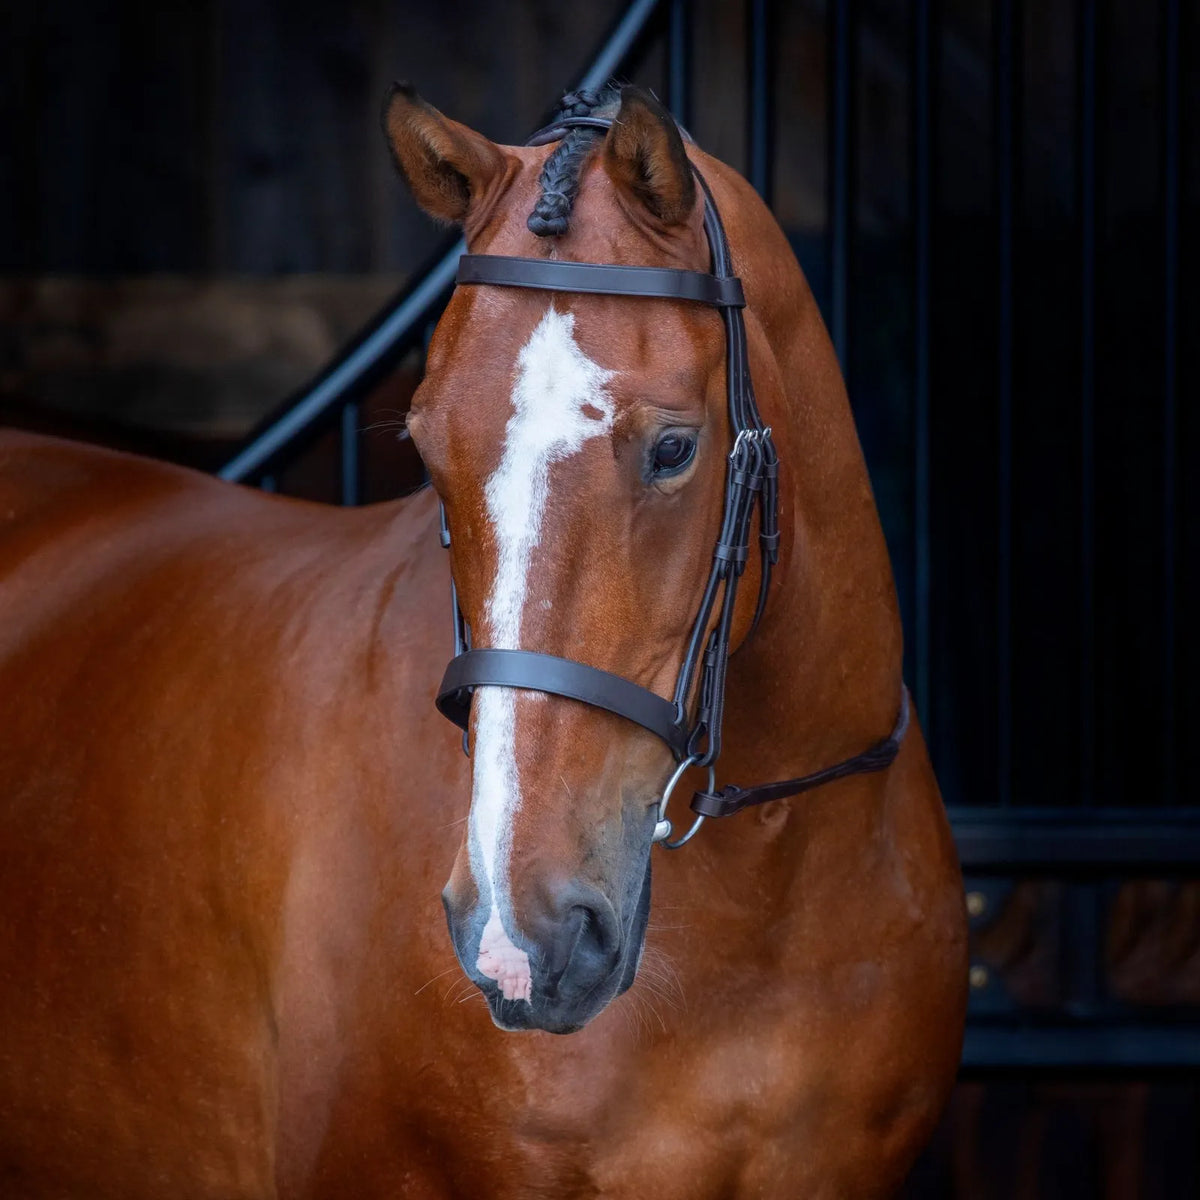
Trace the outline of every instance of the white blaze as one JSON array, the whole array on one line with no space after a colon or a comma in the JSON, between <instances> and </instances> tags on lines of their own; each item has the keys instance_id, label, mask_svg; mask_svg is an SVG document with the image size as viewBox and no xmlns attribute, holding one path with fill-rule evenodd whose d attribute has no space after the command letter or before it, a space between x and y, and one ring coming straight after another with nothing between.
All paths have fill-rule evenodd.
<instances>
[{"instance_id":1,"label":"white blaze","mask_svg":"<svg viewBox=\"0 0 1200 1200\"><path fill-rule=\"evenodd\" d=\"M539 543L547 500L549 466L579 451L586 440L610 432L614 407L605 386L613 376L584 355L573 337L574 314L560 314L550 307L519 355L510 416L500 463L486 484L485 499L498 550L497 572L485 609L489 645L496 648L518 649L532 555ZM475 729L473 793L469 835L471 856L483 904L491 904L478 955L477 970L498 983L505 998L530 1000L531 982L528 955L514 945L501 916L499 901L507 886L506 876L513 818L520 803L520 789L514 746L516 697L512 689L480 687L474 695Z\"/></svg>"}]
</instances>

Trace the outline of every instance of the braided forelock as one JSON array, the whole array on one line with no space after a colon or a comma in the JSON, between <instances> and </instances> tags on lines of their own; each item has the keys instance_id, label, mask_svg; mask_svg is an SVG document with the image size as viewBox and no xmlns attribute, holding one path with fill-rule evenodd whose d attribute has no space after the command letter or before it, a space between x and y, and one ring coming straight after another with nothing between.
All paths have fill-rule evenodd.
<instances>
[{"instance_id":1,"label":"braided forelock","mask_svg":"<svg viewBox=\"0 0 1200 1200\"><path fill-rule=\"evenodd\" d=\"M539 175L540 197L527 220L529 231L540 237L559 236L567 232L573 205L579 189L582 167L590 152L604 136L604 130L582 128L568 130L547 159ZM620 90L613 86L597 90L581 90L564 94L556 119L579 116L612 116L620 106Z\"/></svg>"}]
</instances>

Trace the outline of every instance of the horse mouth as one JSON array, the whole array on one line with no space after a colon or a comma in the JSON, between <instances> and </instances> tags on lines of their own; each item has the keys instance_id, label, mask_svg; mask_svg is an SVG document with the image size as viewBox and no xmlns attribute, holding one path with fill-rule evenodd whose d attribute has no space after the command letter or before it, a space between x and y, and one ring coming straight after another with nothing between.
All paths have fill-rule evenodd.
<instances>
[{"instance_id":1,"label":"horse mouth","mask_svg":"<svg viewBox=\"0 0 1200 1200\"><path fill-rule=\"evenodd\" d=\"M518 1001L506 1000L495 985L488 982L487 986L481 985L492 1021L497 1028L505 1032L521 1032L538 1031L561 1035L572 1034L582 1029L595 1014L580 1018L556 1014L534 1001Z\"/></svg>"}]
</instances>

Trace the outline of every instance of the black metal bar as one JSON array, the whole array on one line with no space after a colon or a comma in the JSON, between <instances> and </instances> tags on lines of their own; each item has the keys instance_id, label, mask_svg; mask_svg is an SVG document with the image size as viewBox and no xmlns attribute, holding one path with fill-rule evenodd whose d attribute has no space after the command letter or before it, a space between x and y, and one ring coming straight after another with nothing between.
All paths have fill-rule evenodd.
<instances>
[{"instance_id":1,"label":"black metal bar","mask_svg":"<svg viewBox=\"0 0 1200 1200\"><path fill-rule=\"evenodd\" d=\"M747 87L748 93L747 116L747 179L769 205L772 201L774 121L773 105L774 57L772 44L774 17L772 0L749 0L747 19Z\"/></svg>"},{"instance_id":2,"label":"black metal bar","mask_svg":"<svg viewBox=\"0 0 1200 1200\"><path fill-rule=\"evenodd\" d=\"M440 304L452 286L459 258L465 249L465 244L460 238L382 318L364 337L295 399L287 410L258 434L217 473L221 479L243 481L265 466L294 441L307 433L342 399L355 391L398 351L429 312Z\"/></svg>"},{"instance_id":3,"label":"black metal bar","mask_svg":"<svg viewBox=\"0 0 1200 1200\"><path fill-rule=\"evenodd\" d=\"M430 321L425 325L420 346L420 376L424 377L427 367L429 350L437 325L437 321ZM431 476L427 465L424 459L420 459L423 484L431 482ZM459 611L456 599L454 611L458 621ZM445 522L445 516L444 509L440 509L443 522ZM455 656L461 652L461 648L456 647ZM447 528L446 536L449 536Z\"/></svg>"},{"instance_id":4,"label":"black metal bar","mask_svg":"<svg viewBox=\"0 0 1200 1200\"><path fill-rule=\"evenodd\" d=\"M341 412L340 433L341 467L340 477L342 506L356 506L360 501L359 428L360 407L358 403L351 401L344 405Z\"/></svg>"},{"instance_id":5,"label":"black metal bar","mask_svg":"<svg viewBox=\"0 0 1200 1200\"><path fill-rule=\"evenodd\" d=\"M260 477L258 487L263 491L273 493L277 491L277 481L275 475L271 474L266 474Z\"/></svg>"},{"instance_id":6,"label":"black metal bar","mask_svg":"<svg viewBox=\"0 0 1200 1200\"><path fill-rule=\"evenodd\" d=\"M964 872L982 874L1038 873L1049 874L1122 872L1150 876L1160 872L1200 876L1200 808L1183 806L1125 809L1090 806L1070 808L952 806L948 811Z\"/></svg>"},{"instance_id":7,"label":"black metal bar","mask_svg":"<svg viewBox=\"0 0 1200 1200\"><path fill-rule=\"evenodd\" d=\"M619 73L623 61L633 52L635 45L659 6L660 0L634 0L574 89L598 89Z\"/></svg>"},{"instance_id":8,"label":"black metal bar","mask_svg":"<svg viewBox=\"0 0 1200 1200\"><path fill-rule=\"evenodd\" d=\"M1095 550L1094 485L1095 320L1096 182L1096 10L1094 0L1081 0L1079 12L1079 136L1078 199L1080 214L1081 295L1080 382L1081 498L1081 587L1080 620L1081 652L1080 704L1081 795L1089 799L1095 791L1096 747L1095 714L1095 624L1094 601Z\"/></svg>"},{"instance_id":9,"label":"black metal bar","mask_svg":"<svg viewBox=\"0 0 1200 1200\"><path fill-rule=\"evenodd\" d=\"M829 39L832 66L830 108L832 116L830 155L829 221L830 237L830 331L833 344L844 373L848 373L848 294L851 244L853 165L853 0L833 0L831 7Z\"/></svg>"},{"instance_id":10,"label":"black metal bar","mask_svg":"<svg viewBox=\"0 0 1200 1200\"><path fill-rule=\"evenodd\" d=\"M686 128L691 128L691 87L692 55L691 0L671 0L668 17L668 107L679 123Z\"/></svg>"},{"instance_id":11,"label":"black metal bar","mask_svg":"<svg viewBox=\"0 0 1200 1200\"><path fill-rule=\"evenodd\" d=\"M1016 1024L978 1021L968 1023L960 1067L967 1075L977 1072L1002 1073L1042 1069L1094 1071L1118 1069L1128 1071L1196 1069L1200 1064L1200 1024L1113 1022Z\"/></svg>"},{"instance_id":12,"label":"black metal bar","mask_svg":"<svg viewBox=\"0 0 1200 1200\"><path fill-rule=\"evenodd\" d=\"M994 116L995 136L998 278L997 315L997 605L996 609L997 799L1000 804L1011 803L1012 723L1012 423L1014 330L1014 239L1016 124L1016 29L1015 0L998 0L995 9Z\"/></svg>"},{"instance_id":13,"label":"black metal bar","mask_svg":"<svg viewBox=\"0 0 1200 1200\"><path fill-rule=\"evenodd\" d=\"M914 570L915 589L914 646L916 703L920 721L929 737L931 642L931 504L930 437L931 367L931 305L933 162L931 91L932 39L931 0L915 0L913 22L912 184L914 224Z\"/></svg>"},{"instance_id":14,"label":"black metal bar","mask_svg":"<svg viewBox=\"0 0 1200 1200\"><path fill-rule=\"evenodd\" d=\"M1065 888L1061 901L1063 926L1068 932L1061 946L1062 957L1061 970L1066 986L1065 1012L1079 1020L1098 1017L1103 992L1101 975L1103 952L1101 898L1097 881Z\"/></svg>"},{"instance_id":15,"label":"black metal bar","mask_svg":"<svg viewBox=\"0 0 1200 1200\"><path fill-rule=\"evenodd\" d=\"M1179 232L1180 56L1180 17L1178 0L1165 0L1163 19L1163 109L1164 301L1163 534L1164 541L1163 700L1164 800L1169 803L1177 799L1176 644L1176 605L1178 477L1176 437L1178 421L1177 372L1178 368Z\"/></svg>"}]
</instances>

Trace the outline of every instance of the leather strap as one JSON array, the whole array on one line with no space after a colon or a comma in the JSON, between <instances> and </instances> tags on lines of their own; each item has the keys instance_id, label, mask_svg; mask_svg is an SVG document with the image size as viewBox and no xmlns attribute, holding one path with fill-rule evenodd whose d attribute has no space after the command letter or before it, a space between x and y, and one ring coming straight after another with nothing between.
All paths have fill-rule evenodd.
<instances>
[{"instance_id":1,"label":"leather strap","mask_svg":"<svg viewBox=\"0 0 1200 1200\"><path fill-rule=\"evenodd\" d=\"M625 266L495 255L464 254L460 257L456 282L460 284L485 284L567 292L651 297L699 302L718 308L740 308L746 305L740 278L721 278L702 272L671 268Z\"/></svg>"},{"instance_id":2,"label":"leather strap","mask_svg":"<svg viewBox=\"0 0 1200 1200\"><path fill-rule=\"evenodd\" d=\"M911 699L905 686L902 690L900 711L895 725L890 735L858 755L803 777L745 788L728 785L716 792L696 792L690 806L693 811L706 817L728 816L748 807L800 794L849 775L878 772L889 767L896 758L909 724Z\"/></svg>"},{"instance_id":3,"label":"leather strap","mask_svg":"<svg viewBox=\"0 0 1200 1200\"><path fill-rule=\"evenodd\" d=\"M578 662L543 653L523 650L484 648L462 652L448 664L435 701L440 712L465 730L468 723L473 688L481 686L496 686L551 693L608 710L649 730L667 743L679 760L685 756L688 730L680 723L675 704L624 678Z\"/></svg>"}]
</instances>

